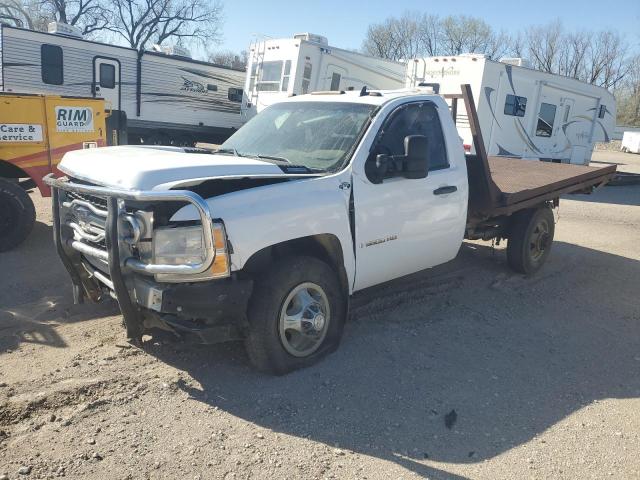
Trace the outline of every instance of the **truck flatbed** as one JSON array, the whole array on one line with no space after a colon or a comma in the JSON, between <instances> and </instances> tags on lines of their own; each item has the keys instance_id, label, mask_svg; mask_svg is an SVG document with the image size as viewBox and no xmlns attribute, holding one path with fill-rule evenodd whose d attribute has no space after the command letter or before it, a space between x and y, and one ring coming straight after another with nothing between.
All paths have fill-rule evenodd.
<instances>
[{"instance_id":1,"label":"truck flatbed","mask_svg":"<svg viewBox=\"0 0 640 480\"><path fill-rule=\"evenodd\" d=\"M488 157L480 130L474 102L469 85L462 85L462 96L465 103L476 150L476 155L466 155L469 184L468 226L472 226L492 218L509 215L521 210L539 205L545 202L554 201L564 194L570 193L589 192L594 188L604 185L615 176L616 166L595 167L504 157ZM455 106L452 113L458 110Z\"/></svg>"}]
</instances>

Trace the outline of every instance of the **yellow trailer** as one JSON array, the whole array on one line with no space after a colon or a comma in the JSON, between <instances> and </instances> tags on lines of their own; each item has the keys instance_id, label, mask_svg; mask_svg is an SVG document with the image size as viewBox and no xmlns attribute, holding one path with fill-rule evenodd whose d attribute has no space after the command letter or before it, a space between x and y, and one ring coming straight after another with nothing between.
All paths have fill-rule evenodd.
<instances>
[{"instance_id":1,"label":"yellow trailer","mask_svg":"<svg viewBox=\"0 0 640 480\"><path fill-rule=\"evenodd\" d=\"M117 130L111 136L107 131L105 104L103 99L30 94L0 93L0 251L5 251L18 245L29 235L35 221L35 208L26 190L37 186L43 196L50 196L49 187L41 181L45 175L52 172L59 173L56 167L66 152L77 149L97 147L117 143Z\"/></svg>"}]
</instances>

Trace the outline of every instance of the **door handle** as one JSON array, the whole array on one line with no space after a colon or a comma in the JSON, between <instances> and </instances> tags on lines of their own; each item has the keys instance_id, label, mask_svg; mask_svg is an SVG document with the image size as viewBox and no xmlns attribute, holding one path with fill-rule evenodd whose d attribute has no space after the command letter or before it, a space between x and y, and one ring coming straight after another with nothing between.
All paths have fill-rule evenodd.
<instances>
[{"instance_id":1,"label":"door handle","mask_svg":"<svg viewBox=\"0 0 640 480\"><path fill-rule=\"evenodd\" d=\"M445 186L437 189L433 191L434 195L440 195L452 193L458 190L456 186Z\"/></svg>"}]
</instances>

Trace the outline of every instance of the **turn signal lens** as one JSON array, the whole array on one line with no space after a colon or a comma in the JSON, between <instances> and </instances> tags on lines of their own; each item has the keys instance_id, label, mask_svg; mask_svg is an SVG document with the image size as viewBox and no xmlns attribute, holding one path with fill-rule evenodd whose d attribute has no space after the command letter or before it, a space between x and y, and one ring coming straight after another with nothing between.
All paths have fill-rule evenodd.
<instances>
[{"instance_id":1,"label":"turn signal lens","mask_svg":"<svg viewBox=\"0 0 640 480\"><path fill-rule=\"evenodd\" d=\"M226 233L222 223L213 223L214 246L216 250L216 255L213 263L211 266L210 270L212 277L216 278L225 277L230 275L229 261L227 249Z\"/></svg>"}]
</instances>

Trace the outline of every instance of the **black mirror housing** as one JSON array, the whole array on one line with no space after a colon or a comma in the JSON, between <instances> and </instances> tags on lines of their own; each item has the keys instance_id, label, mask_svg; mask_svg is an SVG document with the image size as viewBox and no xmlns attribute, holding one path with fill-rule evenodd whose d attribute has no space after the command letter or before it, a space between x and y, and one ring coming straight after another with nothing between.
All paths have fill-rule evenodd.
<instances>
[{"instance_id":1,"label":"black mirror housing","mask_svg":"<svg viewBox=\"0 0 640 480\"><path fill-rule=\"evenodd\" d=\"M378 184L382 183L387 174L389 167L390 156L386 154L378 154L375 158L375 165L372 174L370 175L370 179L374 184Z\"/></svg>"},{"instance_id":2,"label":"black mirror housing","mask_svg":"<svg viewBox=\"0 0 640 480\"><path fill-rule=\"evenodd\" d=\"M419 179L427 177L429 168L429 157L428 140L426 136L420 135L410 135L405 137L404 142L405 155L403 173L404 177L408 179Z\"/></svg>"}]
</instances>

